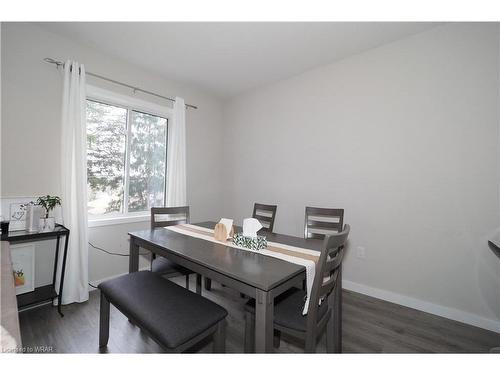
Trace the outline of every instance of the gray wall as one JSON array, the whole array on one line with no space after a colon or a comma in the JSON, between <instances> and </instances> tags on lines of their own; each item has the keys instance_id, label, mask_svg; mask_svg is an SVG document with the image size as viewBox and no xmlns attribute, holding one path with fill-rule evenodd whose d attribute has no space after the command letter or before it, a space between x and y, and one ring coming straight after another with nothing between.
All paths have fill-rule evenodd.
<instances>
[{"instance_id":1,"label":"gray wall","mask_svg":"<svg viewBox=\"0 0 500 375\"><path fill-rule=\"evenodd\" d=\"M11 23L2 23L2 130L1 157L2 168L1 183L2 197L30 197L46 194L60 194L59 168L61 95L62 85L61 73L51 65L42 62L43 57L51 57L62 60L69 58L75 59L85 64L87 70L169 96L181 96L188 102L199 106L199 110L188 110L186 115L187 131L187 169L188 201L192 208L192 220L203 220L221 215L221 175L220 163L222 152L220 136L222 125L221 118L222 112L220 99L195 88L174 83L129 64L50 32L33 24ZM96 244L112 251L128 251L127 231L146 227L147 223L108 226L90 229L90 240ZM127 259L105 255L89 248L89 280L96 280L127 271ZM130 90L124 92L120 87L104 85L102 81L89 79L89 83L120 92L130 94ZM48 254L51 250L51 244L41 244L37 246Z\"/></svg>"},{"instance_id":2,"label":"gray wall","mask_svg":"<svg viewBox=\"0 0 500 375\"><path fill-rule=\"evenodd\" d=\"M350 245L345 264L345 286L419 308L500 330L500 262L487 247L487 238L499 226L499 37L497 24L454 24L437 28L311 71L296 77L243 94L229 101L225 107L226 136L224 140L231 179L227 179L225 213L238 220L250 216L253 202L278 204L276 232L303 235L304 206L343 207L346 211L345 221L352 226ZM366 258L356 258L357 246L366 248Z\"/></svg>"}]
</instances>

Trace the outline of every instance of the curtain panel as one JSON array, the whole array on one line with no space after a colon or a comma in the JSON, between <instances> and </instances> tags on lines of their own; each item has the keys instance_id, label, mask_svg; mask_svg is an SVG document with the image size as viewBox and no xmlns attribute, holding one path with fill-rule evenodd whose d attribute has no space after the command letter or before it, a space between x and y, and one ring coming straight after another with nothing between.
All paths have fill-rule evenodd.
<instances>
[{"instance_id":1,"label":"curtain panel","mask_svg":"<svg viewBox=\"0 0 500 375\"><path fill-rule=\"evenodd\" d=\"M185 100L177 96L174 103L174 108L173 123L168 128L167 170L167 189L166 204L168 207L183 206L187 204L186 181L186 135L185 112Z\"/></svg>"},{"instance_id":2,"label":"curtain panel","mask_svg":"<svg viewBox=\"0 0 500 375\"><path fill-rule=\"evenodd\" d=\"M62 303L67 304L75 302L83 302L88 300L88 234L87 211L87 179L86 156L86 95L85 72L84 66L74 61L67 60L64 66L64 75L61 126L61 191L63 224L70 230ZM60 273L55 284L59 285Z\"/></svg>"}]
</instances>

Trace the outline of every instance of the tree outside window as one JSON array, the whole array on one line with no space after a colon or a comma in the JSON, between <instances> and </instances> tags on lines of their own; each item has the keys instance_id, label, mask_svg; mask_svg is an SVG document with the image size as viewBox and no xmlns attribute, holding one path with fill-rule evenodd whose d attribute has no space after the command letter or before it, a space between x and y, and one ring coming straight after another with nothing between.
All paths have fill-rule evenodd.
<instances>
[{"instance_id":1,"label":"tree outside window","mask_svg":"<svg viewBox=\"0 0 500 375\"><path fill-rule=\"evenodd\" d=\"M113 215L148 211L150 207L165 205L165 187L167 144L167 133L168 119L128 108L99 102L87 99L87 165L88 187L88 209L89 215Z\"/></svg>"}]
</instances>

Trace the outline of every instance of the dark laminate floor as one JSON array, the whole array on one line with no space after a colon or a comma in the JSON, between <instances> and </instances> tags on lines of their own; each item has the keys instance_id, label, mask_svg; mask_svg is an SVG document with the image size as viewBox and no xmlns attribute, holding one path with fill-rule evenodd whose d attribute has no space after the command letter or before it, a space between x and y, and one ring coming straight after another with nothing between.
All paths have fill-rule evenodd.
<instances>
[{"instance_id":1,"label":"dark laminate floor","mask_svg":"<svg viewBox=\"0 0 500 375\"><path fill-rule=\"evenodd\" d=\"M343 351L347 353L408 353L437 352L441 353L454 352L488 352L491 347L500 346L500 334L495 333L352 292L344 291L343 320ZM98 352L98 320L99 298L98 291L93 291L87 303L64 306L65 318L60 318L55 309L48 305L20 313L21 333L24 347L49 346L56 352L89 353ZM111 319L110 338L107 351L114 353L148 353L161 352L160 348L137 328L130 324L122 314L112 306ZM243 334L244 330L243 307L245 300L239 297L239 293L214 282L212 292L203 291L204 295L225 307L229 312L226 344L227 352L238 353L243 352ZM283 335L279 352L302 352L301 344ZM191 350L195 352L210 352L212 344L208 341ZM325 336L318 343L317 351L325 353ZM177 281L182 285L183 279Z\"/></svg>"}]
</instances>

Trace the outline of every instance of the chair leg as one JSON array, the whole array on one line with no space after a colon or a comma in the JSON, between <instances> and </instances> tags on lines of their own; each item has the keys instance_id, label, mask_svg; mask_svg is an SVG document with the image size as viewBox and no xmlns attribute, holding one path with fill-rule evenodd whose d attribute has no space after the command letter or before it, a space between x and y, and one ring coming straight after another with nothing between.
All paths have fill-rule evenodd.
<instances>
[{"instance_id":1,"label":"chair leg","mask_svg":"<svg viewBox=\"0 0 500 375\"><path fill-rule=\"evenodd\" d=\"M305 351L305 353L315 353L316 347L316 337L312 334L308 334L310 333L306 334Z\"/></svg>"},{"instance_id":2,"label":"chair leg","mask_svg":"<svg viewBox=\"0 0 500 375\"><path fill-rule=\"evenodd\" d=\"M217 325L216 332L214 333L213 340L213 352L216 353L225 353L225 319L220 321Z\"/></svg>"},{"instance_id":3,"label":"chair leg","mask_svg":"<svg viewBox=\"0 0 500 375\"><path fill-rule=\"evenodd\" d=\"M332 309L332 313L327 323L326 328L326 333L325 331L326 337L326 349L327 353L335 353L335 346L334 329L335 320L334 322L333 310Z\"/></svg>"},{"instance_id":4,"label":"chair leg","mask_svg":"<svg viewBox=\"0 0 500 375\"><path fill-rule=\"evenodd\" d=\"M196 274L196 293L200 295L202 294L202 276L200 274Z\"/></svg>"},{"instance_id":5,"label":"chair leg","mask_svg":"<svg viewBox=\"0 0 500 375\"><path fill-rule=\"evenodd\" d=\"M249 312L245 312L245 325L244 352L247 353L254 353L255 351L255 320L254 315Z\"/></svg>"},{"instance_id":6,"label":"chair leg","mask_svg":"<svg viewBox=\"0 0 500 375\"><path fill-rule=\"evenodd\" d=\"M204 284L205 290L210 291L211 289L211 279L205 277L204 280Z\"/></svg>"},{"instance_id":7,"label":"chair leg","mask_svg":"<svg viewBox=\"0 0 500 375\"><path fill-rule=\"evenodd\" d=\"M186 289L190 290L189 289L189 275L188 273L185 277L185 285Z\"/></svg>"},{"instance_id":8,"label":"chair leg","mask_svg":"<svg viewBox=\"0 0 500 375\"><path fill-rule=\"evenodd\" d=\"M335 321L336 323L335 316L335 293L333 290L328 296L327 300L329 311L330 309L330 315L327 322L326 329L326 345L327 353L335 353Z\"/></svg>"},{"instance_id":9,"label":"chair leg","mask_svg":"<svg viewBox=\"0 0 500 375\"><path fill-rule=\"evenodd\" d=\"M334 341L335 339L334 348L334 353L342 353L342 265L340 265L339 270L338 279L334 291L334 315Z\"/></svg>"},{"instance_id":10,"label":"chair leg","mask_svg":"<svg viewBox=\"0 0 500 375\"><path fill-rule=\"evenodd\" d=\"M150 264L150 271L152 271L153 267L153 263L156 258L156 254L155 253L151 253Z\"/></svg>"},{"instance_id":11,"label":"chair leg","mask_svg":"<svg viewBox=\"0 0 500 375\"><path fill-rule=\"evenodd\" d=\"M281 331L275 329L274 332L273 340L273 344L274 348L278 348L280 347L281 335Z\"/></svg>"},{"instance_id":12,"label":"chair leg","mask_svg":"<svg viewBox=\"0 0 500 375\"><path fill-rule=\"evenodd\" d=\"M110 303L101 291L100 300L100 311L99 334L99 347L106 347L109 339L109 330L110 308Z\"/></svg>"}]
</instances>

